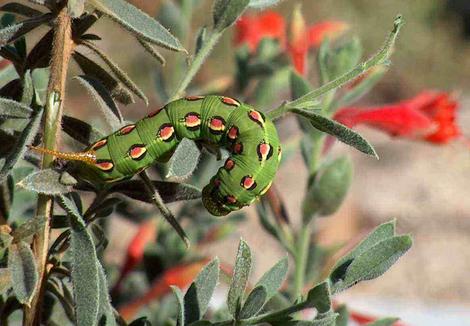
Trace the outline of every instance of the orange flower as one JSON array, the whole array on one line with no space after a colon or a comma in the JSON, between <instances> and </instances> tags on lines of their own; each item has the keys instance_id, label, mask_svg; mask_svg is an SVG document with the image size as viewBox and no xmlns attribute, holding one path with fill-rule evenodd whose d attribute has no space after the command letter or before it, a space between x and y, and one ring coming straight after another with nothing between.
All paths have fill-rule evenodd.
<instances>
[{"instance_id":1,"label":"orange flower","mask_svg":"<svg viewBox=\"0 0 470 326\"><path fill-rule=\"evenodd\" d=\"M375 107L348 107L338 110L334 117L337 121L344 124L349 127L353 127L359 124L365 124L385 132L393 136L416 138L437 144L445 144L455 139L461 135L460 130L456 123L456 112L458 103L449 93L433 91L425 91L412 98L392 104Z\"/></svg>"},{"instance_id":2,"label":"orange flower","mask_svg":"<svg viewBox=\"0 0 470 326\"><path fill-rule=\"evenodd\" d=\"M294 11L290 27L290 35L289 40L286 45L286 26L284 18L276 12L270 11L266 11L259 15L245 15L236 23L236 29L235 44L240 45L247 44L251 52L255 51L260 41L264 38L272 38L278 40L282 48L286 48L295 68L299 73L304 74L308 51L313 48L318 48L321 43L326 37L334 39L347 29L348 25L343 22L335 21L325 21L307 27L299 9Z\"/></svg>"}]
</instances>

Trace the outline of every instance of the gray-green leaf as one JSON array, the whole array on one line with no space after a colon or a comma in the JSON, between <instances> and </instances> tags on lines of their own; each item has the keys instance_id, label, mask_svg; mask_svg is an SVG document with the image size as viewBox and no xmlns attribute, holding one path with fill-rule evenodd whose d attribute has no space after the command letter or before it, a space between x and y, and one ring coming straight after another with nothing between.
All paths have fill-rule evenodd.
<instances>
[{"instance_id":1,"label":"gray-green leaf","mask_svg":"<svg viewBox=\"0 0 470 326\"><path fill-rule=\"evenodd\" d=\"M10 99L4 98L0 98L0 118L5 119L10 119L14 118L27 119L31 117L33 110L28 106Z\"/></svg>"},{"instance_id":2,"label":"gray-green leaf","mask_svg":"<svg viewBox=\"0 0 470 326\"><path fill-rule=\"evenodd\" d=\"M263 9L272 6L276 5L282 1L283 0L250 0L248 5L250 8L259 9Z\"/></svg>"},{"instance_id":3,"label":"gray-green leaf","mask_svg":"<svg viewBox=\"0 0 470 326\"><path fill-rule=\"evenodd\" d=\"M178 326L182 326L186 325L185 318L185 308L183 295L181 291L178 287L174 286L170 286L177 299L178 306L177 325Z\"/></svg>"},{"instance_id":4,"label":"gray-green leaf","mask_svg":"<svg viewBox=\"0 0 470 326\"><path fill-rule=\"evenodd\" d=\"M72 190L70 186L66 186L60 182L61 177L60 173L54 170L50 169L44 169L29 175L18 183L18 186L22 187L28 190L42 194L53 195L61 194L70 192Z\"/></svg>"},{"instance_id":5,"label":"gray-green leaf","mask_svg":"<svg viewBox=\"0 0 470 326\"><path fill-rule=\"evenodd\" d=\"M261 285L257 286L251 291L243 305L239 314L238 318L242 320L247 319L251 317L256 315L262 308L267 301L267 291L265 286Z\"/></svg>"},{"instance_id":6,"label":"gray-green leaf","mask_svg":"<svg viewBox=\"0 0 470 326\"><path fill-rule=\"evenodd\" d=\"M32 250L27 243L20 241L20 242L12 244L9 249L8 264L8 268L10 273L14 292L19 302L23 304L29 305L37 288L38 278L37 267Z\"/></svg>"},{"instance_id":7,"label":"gray-green leaf","mask_svg":"<svg viewBox=\"0 0 470 326\"><path fill-rule=\"evenodd\" d=\"M235 318L238 314L241 306L241 302L248 280L251 269L252 260L251 255L251 251L249 247L245 241L241 238L239 245L235 263L234 270L230 286L228 293L227 303L229 311Z\"/></svg>"},{"instance_id":8,"label":"gray-green leaf","mask_svg":"<svg viewBox=\"0 0 470 326\"><path fill-rule=\"evenodd\" d=\"M217 31L221 31L233 24L242 14L245 10L250 2L250 0L215 0L213 8L213 13L214 27Z\"/></svg>"},{"instance_id":9,"label":"gray-green leaf","mask_svg":"<svg viewBox=\"0 0 470 326\"><path fill-rule=\"evenodd\" d=\"M182 180L190 176L196 168L198 164L200 156L200 152L197 146L194 141L184 138L177 147L173 155L170 160L169 164L169 168L166 178L173 178L178 180Z\"/></svg>"}]
</instances>

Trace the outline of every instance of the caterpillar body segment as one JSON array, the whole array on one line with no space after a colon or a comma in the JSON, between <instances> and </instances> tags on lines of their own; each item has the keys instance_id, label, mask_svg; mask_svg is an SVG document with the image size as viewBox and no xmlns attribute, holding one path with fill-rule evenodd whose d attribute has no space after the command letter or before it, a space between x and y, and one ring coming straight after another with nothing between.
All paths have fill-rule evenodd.
<instances>
[{"instance_id":1,"label":"caterpillar body segment","mask_svg":"<svg viewBox=\"0 0 470 326\"><path fill-rule=\"evenodd\" d=\"M95 161L76 161L77 175L93 182L113 182L131 177L137 173L158 162L165 162L170 158L182 138L187 138L214 146L225 147L231 154L203 190L203 203L211 214L221 216L250 204L266 192L271 184L279 165L281 150L277 132L273 123L260 112L231 98L219 96L191 96L171 102L165 106L133 124L128 125L89 146L84 152L95 156Z\"/></svg>"}]
</instances>

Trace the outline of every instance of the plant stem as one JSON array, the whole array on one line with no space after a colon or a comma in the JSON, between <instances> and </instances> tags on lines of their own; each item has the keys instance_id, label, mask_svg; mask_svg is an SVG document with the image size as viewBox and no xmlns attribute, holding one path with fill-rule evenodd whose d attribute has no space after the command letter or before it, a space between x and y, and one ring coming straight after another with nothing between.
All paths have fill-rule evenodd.
<instances>
[{"instance_id":1,"label":"plant stem","mask_svg":"<svg viewBox=\"0 0 470 326\"><path fill-rule=\"evenodd\" d=\"M311 234L308 225L303 225L299 231L297 242L297 250L295 258L295 268L294 281L293 298L296 299L302 295L302 291L305 284L305 280L306 268L308 256L308 251L310 239Z\"/></svg>"},{"instance_id":2,"label":"plant stem","mask_svg":"<svg viewBox=\"0 0 470 326\"><path fill-rule=\"evenodd\" d=\"M173 96L169 99L172 101L181 97L184 93L186 89L204 62L214 46L220 38L222 34L221 32L213 31L203 45L199 51L196 55L189 68L179 85Z\"/></svg>"},{"instance_id":3,"label":"plant stem","mask_svg":"<svg viewBox=\"0 0 470 326\"><path fill-rule=\"evenodd\" d=\"M44 126L44 148L55 150L61 121L63 102L67 72L69 61L74 48L72 37L71 20L65 5L59 12L54 25L54 38L52 46L52 55L50 68L51 72L47 93L47 101L45 109ZM25 308L23 325L30 326L40 325L41 315L42 299L46 283L47 270L46 269L50 230L50 221L52 210L53 201L50 196L40 195L38 199L36 217L45 219L44 227L34 236L32 247L38 267L39 279L39 283L30 306ZM53 156L45 154L42 160L42 169L46 169L50 167L53 161Z\"/></svg>"}]
</instances>

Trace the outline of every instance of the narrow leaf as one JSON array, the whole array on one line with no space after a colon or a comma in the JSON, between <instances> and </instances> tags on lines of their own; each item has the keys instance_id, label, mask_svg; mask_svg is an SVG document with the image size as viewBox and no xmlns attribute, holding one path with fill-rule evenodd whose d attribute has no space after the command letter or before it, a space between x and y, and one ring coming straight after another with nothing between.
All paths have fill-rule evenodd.
<instances>
[{"instance_id":1,"label":"narrow leaf","mask_svg":"<svg viewBox=\"0 0 470 326\"><path fill-rule=\"evenodd\" d=\"M31 144L38 131L40 124L42 116L42 110L38 110L40 111L36 112L23 130L16 143L14 148L5 160L4 164L0 171L0 182L2 182L8 175L16 164L24 155L27 149L27 145Z\"/></svg>"},{"instance_id":2,"label":"narrow leaf","mask_svg":"<svg viewBox=\"0 0 470 326\"><path fill-rule=\"evenodd\" d=\"M393 326L395 322L399 320L399 318L388 317L386 318L382 318L378 320L365 324L365 326Z\"/></svg>"},{"instance_id":3,"label":"narrow leaf","mask_svg":"<svg viewBox=\"0 0 470 326\"><path fill-rule=\"evenodd\" d=\"M162 54L159 53L152 45L152 44L140 38L137 39L144 49L149 53L159 62L164 66L166 63L166 61Z\"/></svg>"},{"instance_id":4,"label":"narrow leaf","mask_svg":"<svg viewBox=\"0 0 470 326\"><path fill-rule=\"evenodd\" d=\"M329 134L333 136L342 142L353 147L362 152L369 155L374 156L378 159L378 156L371 144L364 138L360 134L345 126L333 120L327 118L319 114L313 112L300 109L292 109L291 111L308 119L313 127L321 131Z\"/></svg>"},{"instance_id":5,"label":"narrow leaf","mask_svg":"<svg viewBox=\"0 0 470 326\"><path fill-rule=\"evenodd\" d=\"M250 0L215 0L213 8L213 15L214 27L217 31L221 31L233 24L242 14L245 10L250 2Z\"/></svg>"},{"instance_id":6,"label":"narrow leaf","mask_svg":"<svg viewBox=\"0 0 470 326\"><path fill-rule=\"evenodd\" d=\"M65 115L62 118L62 129L70 136L84 145L87 146L96 141L104 137L105 135L91 126L87 123L83 121L76 118Z\"/></svg>"},{"instance_id":7,"label":"narrow leaf","mask_svg":"<svg viewBox=\"0 0 470 326\"><path fill-rule=\"evenodd\" d=\"M144 93L140 89L128 76L120 67L116 64L103 52L97 47L96 47L94 43L88 41L84 41L80 43L82 44L90 49L94 52L104 61L119 80L130 90L136 95L144 101L148 107L148 100Z\"/></svg>"},{"instance_id":8,"label":"narrow leaf","mask_svg":"<svg viewBox=\"0 0 470 326\"><path fill-rule=\"evenodd\" d=\"M11 276L14 293L20 303L29 305L37 288L38 280L38 275L36 262L32 251L28 244L24 242L18 242L11 245L9 249L8 262L8 267Z\"/></svg>"},{"instance_id":9,"label":"narrow leaf","mask_svg":"<svg viewBox=\"0 0 470 326\"><path fill-rule=\"evenodd\" d=\"M185 310L183 294L179 288L175 286L171 286L172 290L175 295L177 299L178 306L177 325L178 326L182 326L187 325L185 321Z\"/></svg>"},{"instance_id":10,"label":"narrow leaf","mask_svg":"<svg viewBox=\"0 0 470 326\"><path fill-rule=\"evenodd\" d=\"M85 74L85 75L93 77L101 81L104 86L110 93L113 98L121 103L127 105L135 102L130 91L126 88L118 81L104 69L99 65L85 56L75 51L73 55L74 60L76 61L80 68Z\"/></svg>"},{"instance_id":11,"label":"narrow leaf","mask_svg":"<svg viewBox=\"0 0 470 326\"><path fill-rule=\"evenodd\" d=\"M267 301L267 290L262 284L261 286L257 286L251 291L243 305L239 314L238 318L242 320L247 319L254 316L259 313L259 312Z\"/></svg>"},{"instance_id":12,"label":"narrow leaf","mask_svg":"<svg viewBox=\"0 0 470 326\"><path fill-rule=\"evenodd\" d=\"M21 101L24 105L30 105L32 102L34 94L34 88L32 79L31 72L32 71L28 70L24 74L22 82L23 89Z\"/></svg>"},{"instance_id":13,"label":"narrow leaf","mask_svg":"<svg viewBox=\"0 0 470 326\"><path fill-rule=\"evenodd\" d=\"M51 195L55 195L67 193L73 189L69 186L65 185L61 183L61 173L58 172L52 169L44 169L31 174L26 177L19 182L17 185L31 191L42 194Z\"/></svg>"},{"instance_id":14,"label":"narrow leaf","mask_svg":"<svg viewBox=\"0 0 470 326\"><path fill-rule=\"evenodd\" d=\"M219 262L218 258L215 258L201 270L196 279L189 287L184 297L185 316L185 320L187 324L200 320L204 315L208 307L210 299L211 299L219 278Z\"/></svg>"},{"instance_id":15,"label":"narrow leaf","mask_svg":"<svg viewBox=\"0 0 470 326\"><path fill-rule=\"evenodd\" d=\"M0 118L5 119L10 119L14 118L27 119L31 117L33 110L28 106L19 102L4 98L0 98Z\"/></svg>"},{"instance_id":16,"label":"narrow leaf","mask_svg":"<svg viewBox=\"0 0 470 326\"><path fill-rule=\"evenodd\" d=\"M196 168L198 164L200 156L200 152L195 142L186 138L184 138L177 147L173 155L170 160L169 165L169 170L166 177L169 178L173 178L177 180L182 180L189 177L193 172Z\"/></svg>"},{"instance_id":17,"label":"narrow leaf","mask_svg":"<svg viewBox=\"0 0 470 326\"><path fill-rule=\"evenodd\" d=\"M53 18L53 14L44 14L44 15L25 20L19 23L5 27L2 29L0 29L0 47L17 40L25 34L37 27Z\"/></svg>"},{"instance_id":18,"label":"narrow leaf","mask_svg":"<svg viewBox=\"0 0 470 326\"><path fill-rule=\"evenodd\" d=\"M98 325L103 326L113 326L117 325L114 315L114 311L109 294L108 285L105 272L100 262L97 261L99 277L99 302L98 321Z\"/></svg>"},{"instance_id":19,"label":"narrow leaf","mask_svg":"<svg viewBox=\"0 0 470 326\"><path fill-rule=\"evenodd\" d=\"M126 29L141 38L147 41L172 50L179 51L185 51L178 40L170 33L157 21L126 1L122 0L93 0L92 2L96 7L98 9L108 16L113 19Z\"/></svg>"},{"instance_id":20,"label":"narrow leaf","mask_svg":"<svg viewBox=\"0 0 470 326\"><path fill-rule=\"evenodd\" d=\"M32 77L32 81L34 89L35 98L36 104L42 106L46 104L47 89L49 81L50 73L50 68L36 68L31 73Z\"/></svg>"},{"instance_id":21,"label":"narrow leaf","mask_svg":"<svg viewBox=\"0 0 470 326\"><path fill-rule=\"evenodd\" d=\"M251 251L249 247L244 240L241 239L239 245L235 263L234 270L230 286L228 293L227 303L229 311L235 318L238 314L241 306L241 302L248 280L251 268L252 260L251 255Z\"/></svg>"},{"instance_id":22,"label":"narrow leaf","mask_svg":"<svg viewBox=\"0 0 470 326\"><path fill-rule=\"evenodd\" d=\"M282 1L283 0L250 0L248 5L250 8L257 9L263 9L276 5Z\"/></svg>"},{"instance_id":23,"label":"narrow leaf","mask_svg":"<svg viewBox=\"0 0 470 326\"><path fill-rule=\"evenodd\" d=\"M89 76L78 76L74 78L76 78L88 91L92 96L97 103L102 112L104 116L110 131L116 130L120 128L124 125L122 115L112 98L106 89L99 80Z\"/></svg>"},{"instance_id":24,"label":"narrow leaf","mask_svg":"<svg viewBox=\"0 0 470 326\"><path fill-rule=\"evenodd\" d=\"M42 12L20 3L15 2L11 2L4 5L0 7L0 11L12 13L20 15L31 18L37 16L39 16L43 14Z\"/></svg>"}]
</instances>

